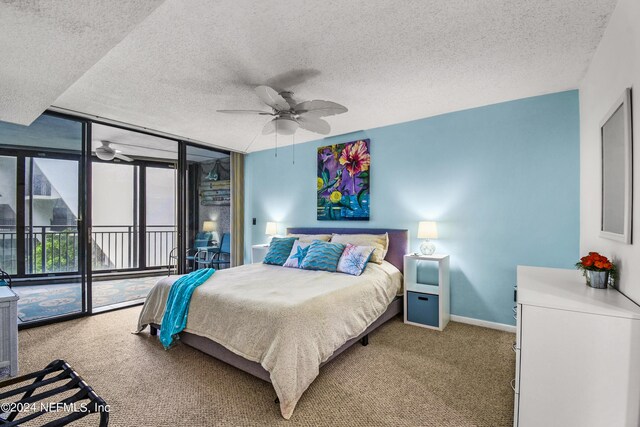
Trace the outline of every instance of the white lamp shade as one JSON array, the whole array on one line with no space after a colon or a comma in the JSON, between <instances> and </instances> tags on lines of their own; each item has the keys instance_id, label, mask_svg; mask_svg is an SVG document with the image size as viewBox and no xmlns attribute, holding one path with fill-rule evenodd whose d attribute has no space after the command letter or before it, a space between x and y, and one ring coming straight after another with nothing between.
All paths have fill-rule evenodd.
<instances>
[{"instance_id":1,"label":"white lamp shade","mask_svg":"<svg viewBox=\"0 0 640 427\"><path fill-rule=\"evenodd\" d=\"M419 221L418 233L417 237L421 239L438 239L437 223L433 221Z\"/></svg>"},{"instance_id":2,"label":"white lamp shade","mask_svg":"<svg viewBox=\"0 0 640 427\"><path fill-rule=\"evenodd\" d=\"M203 224L203 231L206 232L212 232L216 230L215 222L213 221L204 221Z\"/></svg>"},{"instance_id":3,"label":"white lamp shade","mask_svg":"<svg viewBox=\"0 0 640 427\"><path fill-rule=\"evenodd\" d=\"M289 118L283 117L274 119L276 122L274 128L277 129L277 133L283 135L291 135L295 133L299 126L295 120Z\"/></svg>"},{"instance_id":4,"label":"white lamp shade","mask_svg":"<svg viewBox=\"0 0 640 427\"><path fill-rule=\"evenodd\" d=\"M265 235L273 236L277 234L277 223L275 222L267 222L266 225Z\"/></svg>"}]
</instances>

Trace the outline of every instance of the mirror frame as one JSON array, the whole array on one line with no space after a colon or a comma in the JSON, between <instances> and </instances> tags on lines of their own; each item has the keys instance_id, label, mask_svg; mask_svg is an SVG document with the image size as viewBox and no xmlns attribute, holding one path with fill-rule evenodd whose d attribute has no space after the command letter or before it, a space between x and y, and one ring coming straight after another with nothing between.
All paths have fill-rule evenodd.
<instances>
[{"instance_id":1,"label":"mirror frame","mask_svg":"<svg viewBox=\"0 0 640 427\"><path fill-rule=\"evenodd\" d=\"M600 237L622 242L627 244L631 244L632 223L632 202L633 170L632 125L631 102L631 88L627 88L624 93L616 102L607 114L600 124L601 160L601 208ZM604 138L604 127L613 115L622 108L624 132L624 159L622 163L616 166L624 169L624 204L623 233L618 233L605 230L604 222L605 178L604 154L606 149L607 144Z\"/></svg>"}]
</instances>

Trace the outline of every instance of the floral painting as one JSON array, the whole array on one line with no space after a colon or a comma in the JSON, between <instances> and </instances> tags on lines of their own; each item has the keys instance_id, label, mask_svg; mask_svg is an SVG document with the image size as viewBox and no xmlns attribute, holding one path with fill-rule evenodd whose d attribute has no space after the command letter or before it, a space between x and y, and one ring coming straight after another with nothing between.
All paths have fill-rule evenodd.
<instances>
[{"instance_id":1,"label":"floral painting","mask_svg":"<svg viewBox=\"0 0 640 427\"><path fill-rule=\"evenodd\" d=\"M317 163L317 220L369 220L370 204L370 165L369 138L352 142L322 147L318 148Z\"/></svg>"}]
</instances>

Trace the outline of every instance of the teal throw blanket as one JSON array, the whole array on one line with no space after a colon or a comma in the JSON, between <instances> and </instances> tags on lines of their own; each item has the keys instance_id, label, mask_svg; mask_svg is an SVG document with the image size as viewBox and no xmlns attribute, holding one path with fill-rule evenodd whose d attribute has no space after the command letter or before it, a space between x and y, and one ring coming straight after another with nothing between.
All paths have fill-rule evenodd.
<instances>
[{"instance_id":1,"label":"teal throw blanket","mask_svg":"<svg viewBox=\"0 0 640 427\"><path fill-rule=\"evenodd\" d=\"M163 346L167 349L171 346L178 333L182 331L186 326L190 301L193 293L198 286L202 284L212 276L216 269L209 268L194 271L178 279L171 287L169 295L167 300L164 314L162 320L160 334L160 340Z\"/></svg>"}]
</instances>

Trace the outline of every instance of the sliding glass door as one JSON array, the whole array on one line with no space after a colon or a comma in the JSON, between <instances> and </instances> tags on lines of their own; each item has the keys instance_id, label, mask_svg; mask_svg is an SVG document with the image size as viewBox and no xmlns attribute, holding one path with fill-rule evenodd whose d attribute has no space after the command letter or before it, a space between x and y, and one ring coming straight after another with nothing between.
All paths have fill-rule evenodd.
<instances>
[{"instance_id":1,"label":"sliding glass door","mask_svg":"<svg viewBox=\"0 0 640 427\"><path fill-rule=\"evenodd\" d=\"M92 124L91 194L91 280L92 307L94 312L141 303L158 279L168 274L171 250L177 245L176 196L178 142L128 130L100 124Z\"/></svg>"},{"instance_id":2,"label":"sliding glass door","mask_svg":"<svg viewBox=\"0 0 640 427\"><path fill-rule=\"evenodd\" d=\"M22 324L40 324L141 303L157 280L176 270L182 272L205 265L221 268L230 267L231 227L229 153L184 142L54 113L45 113L27 127L0 122L0 268L12 276L15 292L19 295L18 316ZM193 254L198 250L204 251L206 264L194 263Z\"/></svg>"},{"instance_id":3,"label":"sliding glass door","mask_svg":"<svg viewBox=\"0 0 640 427\"><path fill-rule=\"evenodd\" d=\"M83 122L50 115L43 115L27 127L0 122L0 267L12 276L15 290L20 298L18 305L18 317L20 322L25 323L46 321L52 318L64 318L86 312L87 307L85 293L86 270L82 248L86 241L82 219L84 215L84 179L81 166L85 155L83 142L86 126Z\"/></svg>"}]
</instances>

